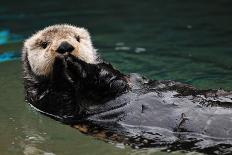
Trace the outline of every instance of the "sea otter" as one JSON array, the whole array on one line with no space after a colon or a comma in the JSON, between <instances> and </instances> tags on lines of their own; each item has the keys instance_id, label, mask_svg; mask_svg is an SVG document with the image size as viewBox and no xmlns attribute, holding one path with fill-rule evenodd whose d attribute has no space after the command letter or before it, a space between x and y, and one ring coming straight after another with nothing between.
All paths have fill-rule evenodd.
<instances>
[{"instance_id":1,"label":"sea otter","mask_svg":"<svg viewBox=\"0 0 232 155\"><path fill-rule=\"evenodd\" d=\"M190 85L184 84L178 82L165 80L160 81L156 80L150 80L137 74L132 74L126 75L115 69L110 64L103 61L97 53L92 44L90 36L86 29L65 24L50 26L38 32L25 41L22 54L23 74L25 89L25 97L28 103L37 110L55 119L79 129L82 132L93 135L97 137L122 142L131 146L144 148L151 147L165 147L165 150L192 150L212 154L232 154L232 92L221 90L200 90Z\"/></svg>"}]
</instances>

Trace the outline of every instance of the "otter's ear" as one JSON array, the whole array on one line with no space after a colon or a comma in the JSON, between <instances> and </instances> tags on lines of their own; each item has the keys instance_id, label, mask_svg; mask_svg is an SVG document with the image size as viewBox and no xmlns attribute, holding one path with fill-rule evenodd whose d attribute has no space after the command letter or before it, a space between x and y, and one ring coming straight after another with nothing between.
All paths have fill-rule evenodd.
<instances>
[{"instance_id":1,"label":"otter's ear","mask_svg":"<svg viewBox=\"0 0 232 155\"><path fill-rule=\"evenodd\" d=\"M21 56L23 60L24 60L27 54L27 48L24 46L23 45Z\"/></svg>"},{"instance_id":2,"label":"otter's ear","mask_svg":"<svg viewBox=\"0 0 232 155\"><path fill-rule=\"evenodd\" d=\"M28 40L24 41L23 48L22 46L22 51L21 55L22 61L25 61L27 58L27 52L28 54L27 42L26 44L27 41Z\"/></svg>"},{"instance_id":3,"label":"otter's ear","mask_svg":"<svg viewBox=\"0 0 232 155\"><path fill-rule=\"evenodd\" d=\"M82 38L90 39L90 34L87 29L83 28L78 28L79 33Z\"/></svg>"}]
</instances>

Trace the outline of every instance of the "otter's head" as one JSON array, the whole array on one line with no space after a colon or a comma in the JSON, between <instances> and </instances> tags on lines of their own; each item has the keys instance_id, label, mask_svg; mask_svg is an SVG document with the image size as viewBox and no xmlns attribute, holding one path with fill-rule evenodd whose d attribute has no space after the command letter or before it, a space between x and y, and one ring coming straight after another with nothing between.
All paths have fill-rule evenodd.
<instances>
[{"instance_id":1,"label":"otter's head","mask_svg":"<svg viewBox=\"0 0 232 155\"><path fill-rule=\"evenodd\" d=\"M58 55L69 53L75 56L88 63L97 63L97 56L96 51L93 46L91 40L89 33L86 29L73 26L64 24L65 25L58 25L50 26L44 29L39 31L35 34L25 41L23 51L23 59L27 59L29 63L31 70L37 75L47 75L51 72L55 57Z\"/></svg>"}]
</instances>

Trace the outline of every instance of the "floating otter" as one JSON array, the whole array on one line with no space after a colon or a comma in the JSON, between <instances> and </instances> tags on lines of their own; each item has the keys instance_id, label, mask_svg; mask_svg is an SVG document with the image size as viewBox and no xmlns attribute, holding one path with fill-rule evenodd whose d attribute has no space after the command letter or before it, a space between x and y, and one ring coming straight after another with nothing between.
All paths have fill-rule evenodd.
<instances>
[{"instance_id":1,"label":"floating otter","mask_svg":"<svg viewBox=\"0 0 232 155\"><path fill-rule=\"evenodd\" d=\"M232 92L228 92L223 90L199 90L190 85L180 83L173 81L160 81L147 79L137 74L126 75L115 69L109 64L100 59L92 44L89 33L85 29L67 25L54 25L41 30L25 41L22 55L24 84L26 100L35 108L39 111L55 119L79 129L82 132L93 135L97 137L125 143L137 148L164 147L168 150L192 150L212 154L232 154Z\"/></svg>"}]
</instances>

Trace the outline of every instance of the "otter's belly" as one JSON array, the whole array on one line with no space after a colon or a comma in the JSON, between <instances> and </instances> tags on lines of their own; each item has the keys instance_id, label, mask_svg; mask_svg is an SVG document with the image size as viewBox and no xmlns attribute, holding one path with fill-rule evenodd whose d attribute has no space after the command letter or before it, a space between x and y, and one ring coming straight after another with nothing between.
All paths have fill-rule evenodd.
<instances>
[{"instance_id":1,"label":"otter's belly","mask_svg":"<svg viewBox=\"0 0 232 155\"><path fill-rule=\"evenodd\" d=\"M202 105L203 100L199 97L188 96L176 97L176 91L168 91L166 92L148 92L143 94L133 93L125 94L107 103L108 110L99 113L88 118L89 120L102 125L107 126L107 129L131 135L137 135L142 136L146 139L154 139L169 142L179 139L179 134L187 134L197 138L205 138L216 139L220 141L229 140L232 136L232 113L229 108L217 107L209 107ZM118 104L118 108L113 107Z\"/></svg>"}]
</instances>

